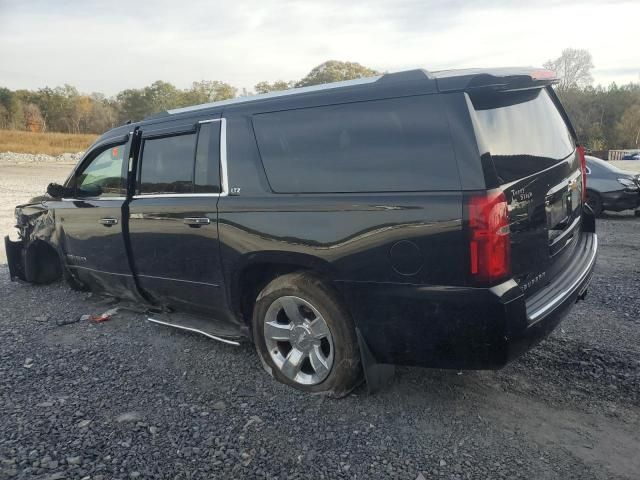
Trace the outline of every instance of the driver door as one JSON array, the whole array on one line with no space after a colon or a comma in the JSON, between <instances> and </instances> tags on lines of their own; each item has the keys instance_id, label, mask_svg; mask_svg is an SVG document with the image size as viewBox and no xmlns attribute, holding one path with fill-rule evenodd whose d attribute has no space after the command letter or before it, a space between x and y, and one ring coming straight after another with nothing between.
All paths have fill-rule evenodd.
<instances>
[{"instance_id":1,"label":"driver door","mask_svg":"<svg viewBox=\"0 0 640 480\"><path fill-rule=\"evenodd\" d=\"M56 217L59 224L62 248L67 266L78 279L89 286L93 291L111 294L118 297L140 301L129 263L123 232L123 208L126 204L126 183L128 163L129 142L121 140L120 142L104 144L95 148L86 158L66 184L72 198L64 198L56 212Z\"/></svg>"}]
</instances>

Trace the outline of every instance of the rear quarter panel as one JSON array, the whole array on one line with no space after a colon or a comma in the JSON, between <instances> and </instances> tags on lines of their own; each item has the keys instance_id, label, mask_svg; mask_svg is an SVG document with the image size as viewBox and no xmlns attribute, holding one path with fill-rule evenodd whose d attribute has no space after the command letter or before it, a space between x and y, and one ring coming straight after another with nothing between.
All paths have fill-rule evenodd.
<instances>
[{"instance_id":1,"label":"rear quarter panel","mask_svg":"<svg viewBox=\"0 0 640 480\"><path fill-rule=\"evenodd\" d=\"M234 284L241 271L252 264L264 262L287 263L319 270L338 282L460 285L466 277L465 239L462 230L462 192L456 191L409 193L346 194L275 194L271 192L262 166L251 125L250 117L246 115L224 115L227 119L227 136L229 187L240 187L240 196L222 196L218 204L220 247L225 278L233 305L237 296Z\"/></svg>"}]
</instances>

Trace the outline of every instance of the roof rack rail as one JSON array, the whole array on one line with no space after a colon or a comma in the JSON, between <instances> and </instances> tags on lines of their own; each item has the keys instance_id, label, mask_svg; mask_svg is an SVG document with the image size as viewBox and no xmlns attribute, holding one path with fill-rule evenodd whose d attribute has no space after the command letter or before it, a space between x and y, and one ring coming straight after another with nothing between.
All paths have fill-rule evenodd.
<instances>
[{"instance_id":1,"label":"roof rack rail","mask_svg":"<svg viewBox=\"0 0 640 480\"><path fill-rule=\"evenodd\" d=\"M379 80L379 82L387 82L391 81L395 82L402 81L416 81L428 79L433 79L433 77L427 70L423 69L415 69L411 70L391 73L385 73Z\"/></svg>"}]
</instances>

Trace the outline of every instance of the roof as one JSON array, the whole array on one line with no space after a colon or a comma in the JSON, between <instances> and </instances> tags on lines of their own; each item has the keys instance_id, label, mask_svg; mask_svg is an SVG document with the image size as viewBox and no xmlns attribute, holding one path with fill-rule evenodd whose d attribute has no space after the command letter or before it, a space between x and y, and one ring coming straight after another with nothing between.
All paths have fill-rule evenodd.
<instances>
[{"instance_id":1,"label":"roof","mask_svg":"<svg viewBox=\"0 0 640 480\"><path fill-rule=\"evenodd\" d=\"M433 86L433 91L448 92L483 87L505 87L516 80L520 83L516 86L522 86L523 82L534 83L552 83L556 82L555 73L548 70L528 68L463 69L429 72L422 69L416 69L351 80L271 92L264 94L255 95L173 109L153 115L143 120L148 120L230 106L258 103L275 99L292 99L298 96L306 96L311 94L354 91L367 88L398 87L402 85L420 84Z\"/></svg>"}]
</instances>

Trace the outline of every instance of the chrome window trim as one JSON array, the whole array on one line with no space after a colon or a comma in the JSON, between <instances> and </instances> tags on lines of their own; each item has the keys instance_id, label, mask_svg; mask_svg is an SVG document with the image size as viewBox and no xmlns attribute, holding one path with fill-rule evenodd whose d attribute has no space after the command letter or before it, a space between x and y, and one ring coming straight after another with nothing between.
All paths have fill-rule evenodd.
<instances>
[{"instance_id":1,"label":"chrome window trim","mask_svg":"<svg viewBox=\"0 0 640 480\"><path fill-rule=\"evenodd\" d=\"M159 198L187 198L210 197L223 197L228 195L228 182L227 159L227 145L226 122L226 118L217 118L198 121L198 124L203 124L217 122L221 122L220 131L220 173L221 193L170 193L148 194L139 194L133 195L132 199Z\"/></svg>"},{"instance_id":2,"label":"chrome window trim","mask_svg":"<svg viewBox=\"0 0 640 480\"><path fill-rule=\"evenodd\" d=\"M69 198L62 198L61 201L122 201L126 200L126 196L115 196L111 197L91 197Z\"/></svg>"},{"instance_id":3,"label":"chrome window trim","mask_svg":"<svg viewBox=\"0 0 640 480\"><path fill-rule=\"evenodd\" d=\"M183 194L179 193L167 193L165 194L153 194L135 195L131 198L135 199L158 198L187 198L210 197L219 197L223 195L219 193L202 193L198 194L194 193L187 193Z\"/></svg>"}]
</instances>

